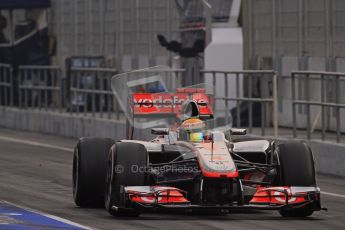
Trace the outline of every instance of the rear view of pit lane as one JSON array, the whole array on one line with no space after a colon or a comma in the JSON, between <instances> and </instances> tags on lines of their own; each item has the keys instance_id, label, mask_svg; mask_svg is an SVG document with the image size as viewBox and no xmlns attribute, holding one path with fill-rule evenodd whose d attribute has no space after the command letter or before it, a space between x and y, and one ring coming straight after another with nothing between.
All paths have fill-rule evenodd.
<instances>
[{"instance_id":1,"label":"rear view of pit lane","mask_svg":"<svg viewBox=\"0 0 345 230\"><path fill-rule=\"evenodd\" d=\"M5 138L0 139L0 200L4 200L27 207L97 229L141 229L145 228L156 229L231 229L309 229L345 229L345 215L343 210L345 206L345 199L331 194L344 195L345 187L344 179L338 179L326 177L319 177L320 188L330 194L322 194L323 204L330 210L326 212L317 212L312 217L304 219L284 219L276 212L263 211L257 212L238 212L227 215L213 215L205 214L201 215L168 213L147 213L135 219L115 219L102 209L82 209L75 206L72 197L71 179L72 161L72 150L76 140L72 139L0 129L0 136ZM12 140L20 140L15 142Z\"/></svg>"}]
</instances>

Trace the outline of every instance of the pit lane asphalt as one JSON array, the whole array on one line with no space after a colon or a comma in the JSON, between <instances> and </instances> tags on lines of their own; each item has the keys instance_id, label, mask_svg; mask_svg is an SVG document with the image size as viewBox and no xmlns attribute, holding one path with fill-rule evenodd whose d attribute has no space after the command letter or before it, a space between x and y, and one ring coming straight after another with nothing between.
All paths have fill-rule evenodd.
<instances>
[{"instance_id":1,"label":"pit lane asphalt","mask_svg":"<svg viewBox=\"0 0 345 230\"><path fill-rule=\"evenodd\" d=\"M262 211L236 212L225 215L215 215L205 214L201 215L183 214L151 213L143 214L137 218L115 218L109 215L104 209L83 209L75 206L72 199L71 179L72 161L72 151L67 150L72 149L77 139L67 138L31 133L14 131L0 128L0 199L76 222L97 229L189 229L206 230L215 229L305 229L311 230L316 229L345 229L345 197L338 197L330 195L322 194L323 206L327 207L329 211L316 212L312 217L301 219L295 218L289 219L283 218L275 211ZM345 179L319 176L319 185L322 191L336 194L345 195ZM34 145L40 142L46 146Z\"/></svg>"}]
</instances>

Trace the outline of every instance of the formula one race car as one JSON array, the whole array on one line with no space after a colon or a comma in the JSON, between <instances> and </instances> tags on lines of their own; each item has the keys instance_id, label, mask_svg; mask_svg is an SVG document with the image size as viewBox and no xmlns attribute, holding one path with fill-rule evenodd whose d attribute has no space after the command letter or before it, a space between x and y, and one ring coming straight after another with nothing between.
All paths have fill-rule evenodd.
<instances>
[{"instance_id":1,"label":"formula one race car","mask_svg":"<svg viewBox=\"0 0 345 230\"><path fill-rule=\"evenodd\" d=\"M271 141L256 138L244 137L246 129L221 129L213 126L212 97L205 88L197 87L184 89L180 88L172 93L161 91L162 87L156 85L155 90L141 89L139 93L136 86L134 91L128 92L129 88L133 89L134 84L148 85L152 78L144 82L115 75L112 87L116 96L132 115L128 120L127 139L117 141L106 138L81 138L75 148L73 163L73 193L75 203L82 208L102 204L110 214L118 216L136 216L147 210L225 211L250 209L267 210L278 210L283 217L308 217L315 211L321 210L320 191L316 184L314 162L311 150L305 143L297 142L282 143L278 145ZM133 140L134 114L143 119L155 117L155 125L164 118L167 124L164 128L152 128L151 133L157 136L150 141ZM118 84L123 78L127 79L125 84ZM165 118L168 113L175 118ZM127 92L120 92L127 85ZM143 122L146 126L149 122Z\"/></svg>"}]
</instances>

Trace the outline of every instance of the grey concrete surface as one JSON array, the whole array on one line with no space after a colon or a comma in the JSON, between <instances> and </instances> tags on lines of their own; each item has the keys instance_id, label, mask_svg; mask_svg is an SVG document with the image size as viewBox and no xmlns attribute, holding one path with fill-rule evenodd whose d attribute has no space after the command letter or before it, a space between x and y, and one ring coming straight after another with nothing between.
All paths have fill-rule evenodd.
<instances>
[{"instance_id":1,"label":"grey concrete surface","mask_svg":"<svg viewBox=\"0 0 345 230\"><path fill-rule=\"evenodd\" d=\"M331 143L326 143L315 141L310 141L306 142L308 143L312 150L314 154L314 156L316 163L317 171L324 174L333 175L341 177L345 177L345 146L343 145Z\"/></svg>"},{"instance_id":2,"label":"grey concrete surface","mask_svg":"<svg viewBox=\"0 0 345 230\"><path fill-rule=\"evenodd\" d=\"M214 229L299 229L313 230L324 229L345 229L345 198L338 197L322 194L323 205L329 208L328 212L317 212L311 217L286 219L281 217L276 211L234 212L227 215L212 215L208 214L198 215L171 213L148 213L136 218L115 218L109 215L104 209L83 209L75 206L72 199L71 173L72 167L72 151L63 151L49 148L11 142L1 139L0 144L0 199L70 220L97 229L162 229L166 230L171 229L207 230ZM42 143L46 143L66 148L73 148L76 138L66 138L35 133L22 132L0 128L0 136L9 138ZM322 191L340 194L345 194L345 180L321 176L318 181Z\"/></svg>"},{"instance_id":3,"label":"grey concrete surface","mask_svg":"<svg viewBox=\"0 0 345 230\"><path fill-rule=\"evenodd\" d=\"M329 141L311 140L293 138L281 135L277 138L270 136L268 136L265 138L276 141L278 143L290 141L301 141L307 143L310 147L313 153L316 166L316 171L321 174L333 176L341 177L345 178L345 144L341 144ZM260 137L257 135L250 135L256 137Z\"/></svg>"},{"instance_id":4,"label":"grey concrete surface","mask_svg":"<svg viewBox=\"0 0 345 230\"><path fill-rule=\"evenodd\" d=\"M111 137L115 139L120 139L125 138L125 122L123 121L111 120L99 118L86 117L82 116L84 114L75 115L64 113L33 110L25 110L14 108L1 108L0 110L0 127L36 132L68 137L87 137L91 136L106 137Z\"/></svg>"}]
</instances>

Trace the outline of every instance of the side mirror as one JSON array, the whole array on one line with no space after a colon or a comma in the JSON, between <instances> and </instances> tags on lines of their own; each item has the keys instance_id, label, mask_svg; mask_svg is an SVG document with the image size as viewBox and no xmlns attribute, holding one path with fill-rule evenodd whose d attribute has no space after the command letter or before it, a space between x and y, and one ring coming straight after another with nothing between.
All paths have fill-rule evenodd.
<instances>
[{"instance_id":1,"label":"side mirror","mask_svg":"<svg viewBox=\"0 0 345 230\"><path fill-rule=\"evenodd\" d=\"M152 128L151 130L151 134L156 135L168 135L169 133L169 129L167 128Z\"/></svg>"},{"instance_id":2,"label":"side mirror","mask_svg":"<svg viewBox=\"0 0 345 230\"><path fill-rule=\"evenodd\" d=\"M246 129L239 129L234 128L230 129L230 134L233 135L246 135L247 131Z\"/></svg>"}]
</instances>

